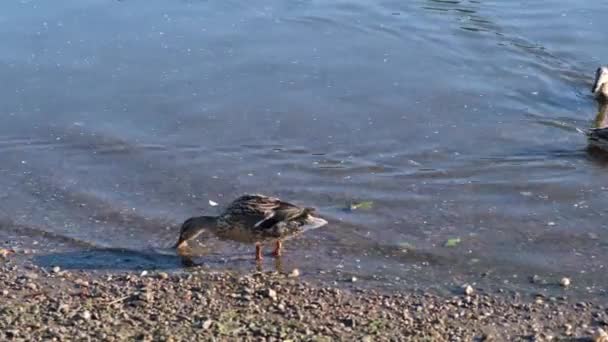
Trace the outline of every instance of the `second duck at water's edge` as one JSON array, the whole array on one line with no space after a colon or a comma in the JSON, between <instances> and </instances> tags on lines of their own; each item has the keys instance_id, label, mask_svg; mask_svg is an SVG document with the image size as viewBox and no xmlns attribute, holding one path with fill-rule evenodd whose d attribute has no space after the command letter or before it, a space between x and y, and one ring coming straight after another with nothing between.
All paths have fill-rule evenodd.
<instances>
[{"instance_id":1,"label":"second duck at water's edge","mask_svg":"<svg viewBox=\"0 0 608 342\"><path fill-rule=\"evenodd\" d=\"M594 83L592 88L592 92L595 96L598 102L598 112L596 116L593 128L587 131L588 138L590 147L594 147L603 150L608 151L608 66L603 66L597 69Z\"/></svg>"},{"instance_id":2,"label":"second duck at water's edge","mask_svg":"<svg viewBox=\"0 0 608 342\"><path fill-rule=\"evenodd\" d=\"M231 240L246 243L256 244L256 260L262 260L262 248L264 243L275 243L273 256L281 256L282 241L298 235L304 231L321 227L327 224L326 220L313 216L314 209L300 207L276 198L255 194L241 196L234 201L218 216L205 216L193 217L185 221L182 225L178 242L174 247L180 249L185 247L189 241L200 235L203 231L208 230L220 239Z\"/></svg>"},{"instance_id":3,"label":"second duck at water's edge","mask_svg":"<svg viewBox=\"0 0 608 342\"><path fill-rule=\"evenodd\" d=\"M608 66L602 66L597 69L596 74L595 80L593 85L592 92L599 100L608 101Z\"/></svg>"}]
</instances>

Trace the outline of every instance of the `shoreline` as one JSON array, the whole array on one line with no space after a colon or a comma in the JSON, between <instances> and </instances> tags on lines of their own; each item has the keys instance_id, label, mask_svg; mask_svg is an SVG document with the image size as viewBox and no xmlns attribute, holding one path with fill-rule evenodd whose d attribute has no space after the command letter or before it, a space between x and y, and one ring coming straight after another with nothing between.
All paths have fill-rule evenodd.
<instances>
[{"instance_id":1,"label":"shoreline","mask_svg":"<svg viewBox=\"0 0 608 342\"><path fill-rule=\"evenodd\" d=\"M110 341L134 340L149 341L215 340L315 341L348 340L381 341L385 340L474 341L528 340L537 341L562 340L601 341L601 329L608 330L608 306L590 301L573 303L567 298L524 297L484 293L483 289L468 289L459 295L447 296L419 291L387 294L372 290L323 287L300 280L297 273L283 274L272 272L239 275L228 272L209 272L196 269L189 273L141 272L109 272L102 275L81 271L65 271L56 267L49 269L34 265L28 259L10 254L0 257L0 340L15 341L92 339Z\"/></svg>"}]
</instances>

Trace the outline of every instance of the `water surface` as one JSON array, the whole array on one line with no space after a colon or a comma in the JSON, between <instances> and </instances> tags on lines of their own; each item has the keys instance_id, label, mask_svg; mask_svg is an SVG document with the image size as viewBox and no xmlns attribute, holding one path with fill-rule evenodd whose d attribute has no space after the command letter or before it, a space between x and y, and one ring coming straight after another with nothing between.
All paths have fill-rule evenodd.
<instances>
[{"instance_id":1,"label":"water surface","mask_svg":"<svg viewBox=\"0 0 608 342\"><path fill-rule=\"evenodd\" d=\"M553 284L565 275L572 278L577 291L606 296L608 245L605 205L608 201L608 157L586 151L586 139L575 129L589 127L598 108L589 93L595 68L608 57L607 32L608 2L578 3L564 0L512 1L317 1L160 1L22 1L3 2L0 19L0 156L0 237L4 244L33 243L49 264L62 263L77 268L180 268L181 264L159 252L158 259L145 253L166 248L176 241L178 225L187 217L202 213L213 214L242 192L263 192L316 208L331 224L288 243L283 267L298 267L306 278L329 282L357 277L364 285L400 288L431 287L443 289L466 282L531 291L558 291L555 286L529 284L528 278L535 274ZM253 247L208 240L209 252L198 261L210 267L251 270ZM371 209L345 210L352 201L373 201ZM116 250L145 254L125 261ZM446 240L460 238L456 247L445 247ZM272 258L266 258L265 267L274 268Z\"/></svg>"}]
</instances>

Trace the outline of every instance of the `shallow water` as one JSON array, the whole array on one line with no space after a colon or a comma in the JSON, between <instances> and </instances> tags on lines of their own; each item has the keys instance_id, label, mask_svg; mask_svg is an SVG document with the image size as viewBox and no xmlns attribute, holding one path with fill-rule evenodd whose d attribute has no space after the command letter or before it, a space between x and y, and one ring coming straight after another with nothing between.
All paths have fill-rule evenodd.
<instances>
[{"instance_id":1,"label":"shallow water","mask_svg":"<svg viewBox=\"0 0 608 342\"><path fill-rule=\"evenodd\" d=\"M357 277L363 285L399 288L430 287L444 290L465 282L522 290L560 292L554 284L564 275L571 277L576 291L606 297L608 243L605 206L608 199L608 156L586 151L586 138L575 129L589 127L598 107L589 93L595 68L608 57L607 32L608 2L578 3L564 0L514 1L258 1L249 3L237 1L21 1L4 2L0 16L0 207L0 237L5 244L37 243L41 264L91 269L182 268L166 248L176 241L178 226L186 217L202 213L211 214L243 192L263 192L316 208L331 224L287 243L282 267L299 269L305 277L329 283ZM198 262L214 268L253 270L253 248L209 240ZM373 201L371 208L346 210L351 202ZM550 285L529 284L528 278L536 273ZM445 247L446 240L460 238L456 247ZM269 256L263 267L276 267Z\"/></svg>"}]
</instances>

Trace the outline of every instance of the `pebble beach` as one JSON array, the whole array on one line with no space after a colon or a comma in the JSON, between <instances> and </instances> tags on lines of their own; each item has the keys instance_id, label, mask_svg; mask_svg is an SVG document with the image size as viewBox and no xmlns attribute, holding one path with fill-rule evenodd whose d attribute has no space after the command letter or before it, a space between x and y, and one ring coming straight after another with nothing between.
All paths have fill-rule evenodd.
<instances>
[{"instance_id":1,"label":"pebble beach","mask_svg":"<svg viewBox=\"0 0 608 342\"><path fill-rule=\"evenodd\" d=\"M240 274L193 269L177 273L149 271L92 273L39 267L30 262L28 257L4 249L0 261L0 341L122 341L127 340L150 341L224 341L233 340L256 341L498 341L606 341L608 337L604 330L608 324L608 305L591 302L574 302L566 296L558 297L525 296L514 293L487 293L482 289L468 286L451 296L422 291L384 293L366 289L329 287L309 283L301 279L297 271L286 274L267 272Z\"/></svg>"}]
</instances>

